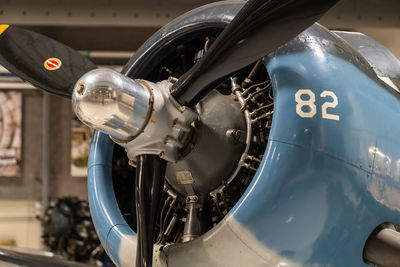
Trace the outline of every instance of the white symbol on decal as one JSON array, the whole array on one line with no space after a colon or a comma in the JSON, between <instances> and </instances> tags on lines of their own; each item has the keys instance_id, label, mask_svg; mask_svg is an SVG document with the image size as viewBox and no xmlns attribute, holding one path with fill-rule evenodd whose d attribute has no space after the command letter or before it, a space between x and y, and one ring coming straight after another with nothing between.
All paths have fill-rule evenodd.
<instances>
[{"instance_id":1,"label":"white symbol on decal","mask_svg":"<svg viewBox=\"0 0 400 267\"><path fill-rule=\"evenodd\" d=\"M338 99L334 92L325 90L325 91L322 92L320 96L324 98L328 96L330 96L333 100L333 102L325 102L322 106L322 118L334 120L339 120L339 115L329 114L327 112L327 108L335 108L338 104Z\"/></svg>"},{"instance_id":2,"label":"white symbol on decal","mask_svg":"<svg viewBox=\"0 0 400 267\"><path fill-rule=\"evenodd\" d=\"M297 103L296 108L296 112L300 117L305 118L312 118L317 112L315 104L314 105L315 99L315 94L309 89L299 89L295 95L295 98ZM304 95L308 95L308 99L303 101L302 96ZM302 107L309 106L309 111L304 111Z\"/></svg>"}]
</instances>

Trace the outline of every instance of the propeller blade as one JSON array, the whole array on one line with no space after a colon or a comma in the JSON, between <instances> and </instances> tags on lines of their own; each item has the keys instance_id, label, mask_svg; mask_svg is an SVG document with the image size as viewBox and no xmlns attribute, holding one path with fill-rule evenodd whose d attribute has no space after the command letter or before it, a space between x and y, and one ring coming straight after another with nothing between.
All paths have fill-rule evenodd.
<instances>
[{"instance_id":1,"label":"propeller blade","mask_svg":"<svg viewBox=\"0 0 400 267\"><path fill-rule=\"evenodd\" d=\"M23 79L44 90L57 95L67 97L71 97L73 88L76 82L82 75L91 70L96 68L95 64L75 50L52 39L37 33L13 26L4 24L0 24L0 64L13 73Z\"/></svg>"},{"instance_id":2,"label":"propeller blade","mask_svg":"<svg viewBox=\"0 0 400 267\"><path fill-rule=\"evenodd\" d=\"M154 234L156 222L162 195L164 183L166 166L166 161L155 155L142 155L137 157L136 172L136 182L135 189L136 197L137 229L138 231L137 244L136 267L151 267L152 265L153 248Z\"/></svg>"},{"instance_id":3,"label":"propeller blade","mask_svg":"<svg viewBox=\"0 0 400 267\"><path fill-rule=\"evenodd\" d=\"M280 46L296 36L310 26L329 10L339 0L249 0L242 8L231 22L218 37L210 47L201 60L196 64L177 81L171 89L171 93L181 105L193 106L207 93L216 85L233 73L250 64L262 57L275 50Z\"/></svg>"}]
</instances>

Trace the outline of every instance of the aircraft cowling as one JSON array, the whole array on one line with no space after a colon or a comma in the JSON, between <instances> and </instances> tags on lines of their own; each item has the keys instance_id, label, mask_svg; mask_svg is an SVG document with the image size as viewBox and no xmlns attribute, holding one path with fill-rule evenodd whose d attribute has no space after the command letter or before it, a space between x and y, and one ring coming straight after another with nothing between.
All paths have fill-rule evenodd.
<instances>
[{"instance_id":1,"label":"aircraft cowling","mask_svg":"<svg viewBox=\"0 0 400 267\"><path fill-rule=\"evenodd\" d=\"M385 221L400 223L400 153L398 149L400 132L400 105L398 93L379 78L370 63L354 48L337 35L316 24L263 59L274 89L274 117L264 157L249 187L236 205L217 226L205 234L190 242L156 248L154 266L364 266L362 255L365 242L376 226ZM113 260L120 266L134 266L136 251L136 235L124 220L118 207L112 185L111 174L113 143L108 136L96 131L92 141L89 163L88 178L90 208L95 226L103 245ZM208 5L187 13L161 29L141 47L123 70L124 74L132 78L145 78L158 63L164 54L185 39L202 31L220 29L229 23L243 3L230 1Z\"/></svg>"}]
</instances>

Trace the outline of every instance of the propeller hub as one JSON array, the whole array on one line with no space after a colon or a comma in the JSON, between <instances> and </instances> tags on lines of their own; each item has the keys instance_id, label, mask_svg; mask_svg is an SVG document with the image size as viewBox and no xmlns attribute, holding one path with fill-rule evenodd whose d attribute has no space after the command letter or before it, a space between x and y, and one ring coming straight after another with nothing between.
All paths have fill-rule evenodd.
<instances>
[{"instance_id":1,"label":"propeller hub","mask_svg":"<svg viewBox=\"0 0 400 267\"><path fill-rule=\"evenodd\" d=\"M172 85L169 81L165 81L154 83L142 80L141 82L146 84L153 91L154 100L151 117L149 122L140 134L133 140L125 144L119 143L121 146L125 147L128 157L134 161L138 155L150 154L158 156L170 162L176 162L183 158L182 152L188 144L194 128L192 126L198 118L198 114L189 108L182 106L171 96L170 89Z\"/></svg>"},{"instance_id":2,"label":"propeller hub","mask_svg":"<svg viewBox=\"0 0 400 267\"><path fill-rule=\"evenodd\" d=\"M181 106L174 100L169 91L172 84L166 80L157 84L143 80L133 80L121 74L109 69L97 69L89 72L79 79L74 88L72 98L73 108L79 119L88 126L108 134L117 143L126 148L128 157L133 161L140 155L148 154L157 155L170 162L177 162L181 157L179 151L186 145L192 130L191 123L197 119L197 113L188 108Z\"/></svg>"}]
</instances>

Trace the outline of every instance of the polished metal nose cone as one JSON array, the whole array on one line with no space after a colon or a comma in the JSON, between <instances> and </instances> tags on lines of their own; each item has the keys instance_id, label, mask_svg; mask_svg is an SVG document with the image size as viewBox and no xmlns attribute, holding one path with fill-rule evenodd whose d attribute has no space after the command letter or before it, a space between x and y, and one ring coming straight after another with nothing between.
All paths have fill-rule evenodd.
<instances>
[{"instance_id":1,"label":"polished metal nose cone","mask_svg":"<svg viewBox=\"0 0 400 267\"><path fill-rule=\"evenodd\" d=\"M74 88L72 98L73 109L80 120L88 126L101 131L120 140L132 140L133 137L140 133L145 126L151 113L152 107L152 95L151 90L144 85L117 72L109 69L97 69L89 72L84 75L79 79Z\"/></svg>"}]
</instances>

